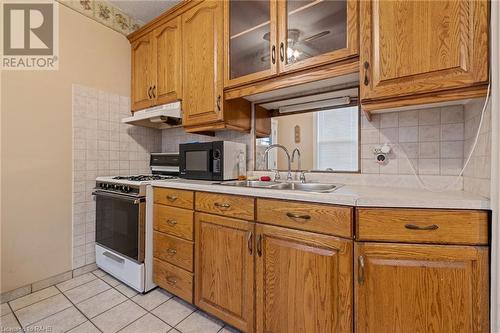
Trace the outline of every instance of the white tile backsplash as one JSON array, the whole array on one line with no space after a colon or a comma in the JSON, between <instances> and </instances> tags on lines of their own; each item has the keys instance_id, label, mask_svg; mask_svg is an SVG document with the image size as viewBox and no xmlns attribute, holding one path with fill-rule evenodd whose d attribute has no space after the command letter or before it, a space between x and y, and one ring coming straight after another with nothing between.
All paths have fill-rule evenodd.
<instances>
[{"instance_id":1,"label":"white tile backsplash","mask_svg":"<svg viewBox=\"0 0 500 333\"><path fill-rule=\"evenodd\" d=\"M370 127L363 114L361 134L361 173L395 174L404 175L413 174L413 168L419 174L424 175L443 176L458 175L461 169L456 167L457 164L463 164L464 136L464 115L463 106L449 106L436 108L411 110L407 111L386 113L371 116L376 125L380 123L380 129L376 126ZM373 148L384 143L389 144L392 148L388 163L380 166L376 165ZM454 161L441 162L446 158ZM409 158L412 164L409 163L405 156Z\"/></svg>"},{"instance_id":2,"label":"white tile backsplash","mask_svg":"<svg viewBox=\"0 0 500 333\"><path fill-rule=\"evenodd\" d=\"M91 193L95 185L96 176L123 175L149 173L149 153L161 151L161 132L154 129L132 126L121 123L121 119L130 114L130 102L128 97L118 95L75 84L73 88L73 252L73 269L95 262L95 205Z\"/></svg>"},{"instance_id":3,"label":"white tile backsplash","mask_svg":"<svg viewBox=\"0 0 500 333\"><path fill-rule=\"evenodd\" d=\"M464 190L478 194L489 198L491 194L490 192L491 166L491 103L486 108L479 134L476 147L471 157L471 159L464 172ZM469 156L472 145L473 146L480 123L481 114L484 104L484 99L478 99L467 103L464 108L464 116L465 120L464 129L464 139L463 154L465 159Z\"/></svg>"}]
</instances>

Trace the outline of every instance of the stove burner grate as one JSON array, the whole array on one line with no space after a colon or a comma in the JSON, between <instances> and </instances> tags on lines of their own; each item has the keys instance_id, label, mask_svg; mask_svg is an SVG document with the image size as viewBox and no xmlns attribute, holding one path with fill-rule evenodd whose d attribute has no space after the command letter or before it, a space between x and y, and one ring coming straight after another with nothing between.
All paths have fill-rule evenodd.
<instances>
[{"instance_id":1,"label":"stove burner grate","mask_svg":"<svg viewBox=\"0 0 500 333\"><path fill-rule=\"evenodd\" d=\"M113 179L118 180L139 181L143 181L162 180L173 179L178 178L174 176L160 175L135 175L133 176L119 176L113 177Z\"/></svg>"}]
</instances>

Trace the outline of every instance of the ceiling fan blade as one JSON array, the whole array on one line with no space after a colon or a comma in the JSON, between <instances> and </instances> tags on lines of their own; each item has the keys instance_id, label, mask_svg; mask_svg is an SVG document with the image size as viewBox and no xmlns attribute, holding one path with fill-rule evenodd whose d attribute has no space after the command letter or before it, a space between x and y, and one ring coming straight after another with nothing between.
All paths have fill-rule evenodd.
<instances>
[{"instance_id":1,"label":"ceiling fan blade","mask_svg":"<svg viewBox=\"0 0 500 333\"><path fill-rule=\"evenodd\" d=\"M328 30L326 30L321 32L303 39L298 42L310 42L317 39L325 36L331 33L330 32L329 30Z\"/></svg>"}]
</instances>

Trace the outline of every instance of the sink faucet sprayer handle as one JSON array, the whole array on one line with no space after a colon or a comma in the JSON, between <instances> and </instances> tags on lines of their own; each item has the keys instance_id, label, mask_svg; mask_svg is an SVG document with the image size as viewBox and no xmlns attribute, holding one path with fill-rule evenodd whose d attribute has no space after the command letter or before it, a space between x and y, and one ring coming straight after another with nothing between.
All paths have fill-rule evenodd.
<instances>
[{"instance_id":1,"label":"sink faucet sprayer handle","mask_svg":"<svg viewBox=\"0 0 500 333\"><path fill-rule=\"evenodd\" d=\"M280 174L278 169L273 169L275 170L271 170L275 173L274 177L274 181L279 181L281 178Z\"/></svg>"}]
</instances>

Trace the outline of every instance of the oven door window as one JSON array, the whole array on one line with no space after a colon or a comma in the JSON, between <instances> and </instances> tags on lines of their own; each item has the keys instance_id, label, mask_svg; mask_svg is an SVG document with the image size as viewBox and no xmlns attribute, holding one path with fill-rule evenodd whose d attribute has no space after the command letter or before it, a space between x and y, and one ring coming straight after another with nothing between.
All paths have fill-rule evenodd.
<instances>
[{"instance_id":1,"label":"oven door window","mask_svg":"<svg viewBox=\"0 0 500 333\"><path fill-rule=\"evenodd\" d=\"M144 258L141 258L143 252L140 248L140 243L143 238L140 234L143 230L141 220L144 216L144 203L134 203L134 198L116 195L112 196L105 194L96 194L96 243L136 261L140 261Z\"/></svg>"}]
</instances>

